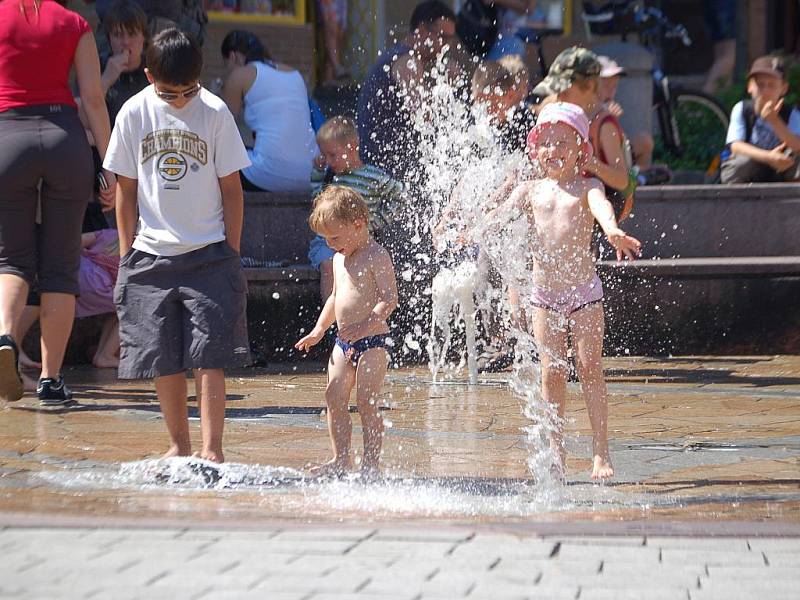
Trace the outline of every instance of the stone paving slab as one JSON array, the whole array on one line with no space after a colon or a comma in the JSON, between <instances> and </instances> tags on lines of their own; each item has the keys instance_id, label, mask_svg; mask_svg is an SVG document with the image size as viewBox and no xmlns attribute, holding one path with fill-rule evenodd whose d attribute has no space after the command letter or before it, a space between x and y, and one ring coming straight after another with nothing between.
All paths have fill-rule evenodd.
<instances>
[{"instance_id":1,"label":"stone paving slab","mask_svg":"<svg viewBox=\"0 0 800 600\"><path fill-rule=\"evenodd\" d=\"M454 542L429 541L422 528L412 525L394 529L389 539L377 542L371 529L363 540L365 529L289 527L260 536L257 531L170 529L140 529L120 538L139 543L107 543L100 554L96 543L112 539L86 530L6 527L0 534L16 541L17 549L0 563L0 598L188 598L238 598L367 600L374 598L403 600L499 598L642 599L653 600L726 598L735 600L756 597L784 600L796 599L800 584L800 568L776 565L764 559L772 548L775 557L800 557L800 537L693 537L637 536L623 537L561 536L551 539L527 535L507 536L517 541L506 545L508 556L497 542L498 535L479 529L466 531L461 527L440 531L437 539L449 538L468 551L459 556L446 551ZM306 547L315 546L319 554L297 554L290 559L273 561L269 551L275 540L294 540ZM525 546L558 548L549 556L520 560L517 551ZM65 553L49 557L45 540L49 536L63 544L70 540L72 561ZM383 545L408 554L397 559L373 554L372 550ZM234 557L213 553L213 546L248 548ZM211 540L211 546L201 557L191 558L201 540ZM171 550L165 554L150 551L150 547L161 548L168 542ZM347 545L329 543L332 538L347 539ZM728 550L719 550L720 542L728 542ZM485 557L497 555L497 560L488 564ZM37 562L27 564L19 555Z\"/></svg>"}]
</instances>

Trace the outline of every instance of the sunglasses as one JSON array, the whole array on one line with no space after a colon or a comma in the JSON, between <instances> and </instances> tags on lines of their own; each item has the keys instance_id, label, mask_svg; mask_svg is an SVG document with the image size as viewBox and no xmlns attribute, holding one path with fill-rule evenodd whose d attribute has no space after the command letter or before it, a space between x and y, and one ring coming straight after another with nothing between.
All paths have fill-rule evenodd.
<instances>
[{"instance_id":1,"label":"sunglasses","mask_svg":"<svg viewBox=\"0 0 800 600\"><path fill-rule=\"evenodd\" d=\"M167 92L161 91L156 87L154 85L154 91L159 98L167 102L175 101L179 98L191 99L199 93L202 87L202 86L199 82L197 85L189 89L179 92Z\"/></svg>"}]
</instances>

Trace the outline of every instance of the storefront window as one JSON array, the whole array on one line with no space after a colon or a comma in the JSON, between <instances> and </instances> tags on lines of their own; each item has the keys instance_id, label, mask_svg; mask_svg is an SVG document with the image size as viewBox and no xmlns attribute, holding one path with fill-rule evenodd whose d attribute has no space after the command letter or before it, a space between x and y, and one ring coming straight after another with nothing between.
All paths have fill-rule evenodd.
<instances>
[{"instance_id":1,"label":"storefront window","mask_svg":"<svg viewBox=\"0 0 800 600\"><path fill-rule=\"evenodd\" d=\"M205 6L211 21L229 21L274 23L288 23L301 24L305 23L305 0L205 0Z\"/></svg>"}]
</instances>

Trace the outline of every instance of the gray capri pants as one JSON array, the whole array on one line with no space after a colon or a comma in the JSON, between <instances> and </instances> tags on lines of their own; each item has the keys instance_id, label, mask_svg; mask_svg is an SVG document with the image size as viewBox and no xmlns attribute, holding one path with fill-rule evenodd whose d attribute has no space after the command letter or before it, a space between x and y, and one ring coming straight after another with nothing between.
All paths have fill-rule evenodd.
<instances>
[{"instance_id":1,"label":"gray capri pants","mask_svg":"<svg viewBox=\"0 0 800 600\"><path fill-rule=\"evenodd\" d=\"M75 108L67 105L44 105L27 107L0 112L0 274L12 274L25 279L29 285L37 281L40 293L79 294L78 274L80 261L82 223L86 206L93 190L94 169L90 147ZM36 217L39 195L37 187L41 181L41 224L37 226Z\"/></svg>"}]
</instances>

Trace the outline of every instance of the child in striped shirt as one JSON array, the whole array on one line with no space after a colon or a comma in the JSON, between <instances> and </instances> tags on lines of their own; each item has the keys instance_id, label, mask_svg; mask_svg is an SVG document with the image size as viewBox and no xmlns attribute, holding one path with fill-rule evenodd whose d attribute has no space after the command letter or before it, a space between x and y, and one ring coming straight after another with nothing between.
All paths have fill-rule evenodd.
<instances>
[{"instance_id":1,"label":"child in striped shirt","mask_svg":"<svg viewBox=\"0 0 800 600\"><path fill-rule=\"evenodd\" d=\"M321 153L311 177L312 199L317 197L327 185L334 184L353 189L363 197L369 210L370 217L368 225L371 234L377 235L396 219L405 201L405 191L403 185L375 166L365 164L360 157L358 147L358 134L354 120L343 116L335 116L324 123L317 134L317 140ZM310 242L309 257L311 265L320 271L321 295L324 301L331 293L333 280L332 261L335 251L328 246L324 238L318 235Z\"/></svg>"}]
</instances>

